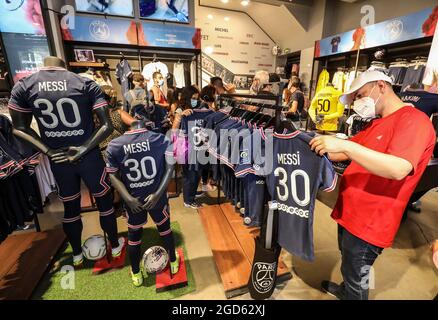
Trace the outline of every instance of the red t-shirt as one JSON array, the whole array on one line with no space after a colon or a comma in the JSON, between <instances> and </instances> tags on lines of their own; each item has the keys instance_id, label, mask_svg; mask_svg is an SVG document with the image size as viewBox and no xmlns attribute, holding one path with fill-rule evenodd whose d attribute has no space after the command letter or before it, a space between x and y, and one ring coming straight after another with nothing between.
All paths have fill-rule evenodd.
<instances>
[{"instance_id":1,"label":"red t-shirt","mask_svg":"<svg viewBox=\"0 0 438 320\"><path fill-rule=\"evenodd\" d=\"M381 248L386 248L391 246L399 227L403 213L412 194L431 158L436 141L435 132L430 120L424 113L408 105L384 118L375 120L366 128L351 140L373 150L405 159L412 164L413 170L404 180L398 181L379 177L370 173L354 161L345 171L341 181L339 197L332 214L333 219L351 233L361 239Z\"/></svg>"}]
</instances>

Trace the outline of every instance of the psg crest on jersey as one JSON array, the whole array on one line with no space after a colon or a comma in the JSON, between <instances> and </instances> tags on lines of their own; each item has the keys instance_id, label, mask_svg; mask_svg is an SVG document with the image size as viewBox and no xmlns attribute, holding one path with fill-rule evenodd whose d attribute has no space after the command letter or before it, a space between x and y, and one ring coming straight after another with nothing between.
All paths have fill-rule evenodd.
<instances>
[{"instance_id":1,"label":"psg crest on jersey","mask_svg":"<svg viewBox=\"0 0 438 320\"><path fill-rule=\"evenodd\" d=\"M107 24L104 22L100 20L96 20L91 23L89 27L89 30L92 37L99 41L101 41L109 39L110 35L110 30Z\"/></svg>"},{"instance_id":2,"label":"psg crest on jersey","mask_svg":"<svg viewBox=\"0 0 438 320\"><path fill-rule=\"evenodd\" d=\"M0 0L0 4L2 8L8 11L15 11L22 7L24 0L2 0L1 2Z\"/></svg>"}]
</instances>

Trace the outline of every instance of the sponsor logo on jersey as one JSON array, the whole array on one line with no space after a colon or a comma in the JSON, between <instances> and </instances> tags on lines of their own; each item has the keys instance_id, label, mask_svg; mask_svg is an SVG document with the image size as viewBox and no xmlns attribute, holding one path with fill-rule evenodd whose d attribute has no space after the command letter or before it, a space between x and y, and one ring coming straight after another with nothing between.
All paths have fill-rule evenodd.
<instances>
[{"instance_id":1,"label":"sponsor logo on jersey","mask_svg":"<svg viewBox=\"0 0 438 320\"><path fill-rule=\"evenodd\" d=\"M244 150L240 152L240 164L250 164L249 151L250 150Z\"/></svg>"},{"instance_id":2,"label":"sponsor logo on jersey","mask_svg":"<svg viewBox=\"0 0 438 320\"><path fill-rule=\"evenodd\" d=\"M252 274L252 282L256 291L260 293L260 294L264 294L268 292L273 288L274 284L274 278L277 267L277 262L271 263L257 262L254 267Z\"/></svg>"},{"instance_id":3,"label":"sponsor logo on jersey","mask_svg":"<svg viewBox=\"0 0 438 320\"><path fill-rule=\"evenodd\" d=\"M302 218L308 219L309 217L309 210L304 210L300 208L289 206L288 206L284 204L279 204L278 206L278 210L287 213L291 215L296 215Z\"/></svg>"},{"instance_id":4,"label":"sponsor logo on jersey","mask_svg":"<svg viewBox=\"0 0 438 320\"><path fill-rule=\"evenodd\" d=\"M89 27L89 31L91 36L97 40L103 41L104 40L108 40L111 34L108 26L105 22L98 20L96 20L91 23Z\"/></svg>"}]
</instances>

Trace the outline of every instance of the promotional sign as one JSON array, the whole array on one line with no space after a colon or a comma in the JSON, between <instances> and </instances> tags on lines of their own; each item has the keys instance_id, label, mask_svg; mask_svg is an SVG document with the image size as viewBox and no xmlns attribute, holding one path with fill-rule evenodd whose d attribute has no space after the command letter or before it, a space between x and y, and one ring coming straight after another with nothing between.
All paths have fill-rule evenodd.
<instances>
[{"instance_id":1,"label":"promotional sign","mask_svg":"<svg viewBox=\"0 0 438 320\"><path fill-rule=\"evenodd\" d=\"M315 51L315 57L321 57L358 50L359 48L364 49L422 38L424 37L433 36L435 26L438 19L437 8L431 8L409 15L397 18L365 27L360 27L355 30L329 37L316 42Z\"/></svg>"},{"instance_id":2,"label":"promotional sign","mask_svg":"<svg viewBox=\"0 0 438 320\"><path fill-rule=\"evenodd\" d=\"M167 1L145 0L139 0L140 14L140 18L152 19L156 20L178 22L185 23L189 23L189 11L188 0L173 0Z\"/></svg>"},{"instance_id":3,"label":"promotional sign","mask_svg":"<svg viewBox=\"0 0 438 320\"><path fill-rule=\"evenodd\" d=\"M438 93L437 89L438 87L438 29L436 23L434 28L436 28L428 61L423 82L424 85L432 88L429 88L429 92ZM435 12L438 17L438 6Z\"/></svg>"},{"instance_id":4,"label":"promotional sign","mask_svg":"<svg viewBox=\"0 0 438 320\"><path fill-rule=\"evenodd\" d=\"M9 0L7 1L0 1L0 31L2 32L30 34L40 34L44 35L46 34L39 0Z\"/></svg>"},{"instance_id":5,"label":"promotional sign","mask_svg":"<svg viewBox=\"0 0 438 320\"><path fill-rule=\"evenodd\" d=\"M166 25L148 22L143 22L138 25L138 41L139 45L144 46L187 49L201 49L201 33L200 29L190 27L171 25Z\"/></svg>"},{"instance_id":6,"label":"promotional sign","mask_svg":"<svg viewBox=\"0 0 438 320\"><path fill-rule=\"evenodd\" d=\"M202 29L202 49L204 53L236 75L244 75L255 74L256 71L263 70L270 72L274 72L275 66L275 58L271 51L275 44L246 14L235 12L199 7L196 13L196 26ZM244 78L240 77L235 81L238 86L244 88ZM229 82L233 83L234 79Z\"/></svg>"},{"instance_id":7,"label":"promotional sign","mask_svg":"<svg viewBox=\"0 0 438 320\"><path fill-rule=\"evenodd\" d=\"M76 16L75 25L74 29L61 29L63 34L63 39L67 41L73 41L94 42L105 43L138 45L137 34L137 27L135 21L111 18L104 18L84 16Z\"/></svg>"},{"instance_id":8,"label":"promotional sign","mask_svg":"<svg viewBox=\"0 0 438 320\"><path fill-rule=\"evenodd\" d=\"M76 8L77 11L106 14L112 15L129 16L134 16L133 8L133 4L132 0L114 0L110 1L94 0L75 0Z\"/></svg>"}]
</instances>

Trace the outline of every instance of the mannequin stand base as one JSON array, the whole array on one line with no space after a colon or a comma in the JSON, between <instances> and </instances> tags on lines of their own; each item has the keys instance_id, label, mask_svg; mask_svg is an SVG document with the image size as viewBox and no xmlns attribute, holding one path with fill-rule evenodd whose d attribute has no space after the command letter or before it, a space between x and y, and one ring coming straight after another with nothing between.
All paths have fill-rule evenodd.
<instances>
[{"instance_id":1,"label":"mannequin stand base","mask_svg":"<svg viewBox=\"0 0 438 320\"><path fill-rule=\"evenodd\" d=\"M174 275L171 275L170 267L170 263L162 272L156 274L156 292L159 293L168 291L173 290L184 287L188 285L186 267L183 250L182 248L178 248L177 250L180 257L180 264L178 273Z\"/></svg>"},{"instance_id":2,"label":"mannequin stand base","mask_svg":"<svg viewBox=\"0 0 438 320\"><path fill-rule=\"evenodd\" d=\"M95 275L101 274L111 270L116 269L123 268L125 265L125 261L127 245L126 245L128 240L125 237L125 245L123 248L120 256L116 258L112 258L111 254L111 247L112 246L108 245L107 250L107 255L95 263L92 273Z\"/></svg>"}]
</instances>

